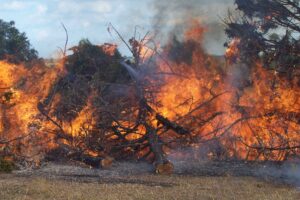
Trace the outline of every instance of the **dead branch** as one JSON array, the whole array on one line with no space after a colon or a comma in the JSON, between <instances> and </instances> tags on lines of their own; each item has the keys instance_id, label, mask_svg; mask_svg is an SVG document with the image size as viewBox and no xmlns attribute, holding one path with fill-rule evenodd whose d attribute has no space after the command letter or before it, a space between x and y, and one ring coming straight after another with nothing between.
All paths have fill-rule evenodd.
<instances>
[{"instance_id":1,"label":"dead branch","mask_svg":"<svg viewBox=\"0 0 300 200\"><path fill-rule=\"evenodd\" d=\"M0 144L3 145L7 145L13 142L17 141L22 140L30 136L32 134L30 133L27 134L22 136L16 137L12 139L8 140L0 140Z\"/></svg>"},{"instance_id":2,"label":"dead branch","mask_svg":"<svg viewBox=\"0 0 300 200\"><path fill-rule=\"evenodd\" d=\"M44 108L43 104L40 101L37 106L38 109L43 116L44 116L57 127L60 128L58 129L61 131L56 133L56 137L59 138L65 139L70 141L74 138L70 135L65 133L65 132L61 125L59 124L49 116Z\"/></svg>"},{"instance_id":3,"label":"dead branch","mask_svg":"<svg viewBox=\"0 0 300 200\"><path fill-rule=\"evenodd\" d=\"M61 23L62 26L65 32L66 36L65 45L64 44L63 54L64 58L66 55L67 48L69 37L67 29L63 23Z\"/></svg>"},{"instance_id":4,"label":"dead branch","mask_svg":"<svg viewBox=\"0 0 300 200\"><path fill-rule=\"evenodd\" d=\"M261 151L284 151L289 150L300 149L300 145L292 146L280 146L274 147L260 146L256 146L250 145L245 142L241 140L239 140L240 142L246 146L251 149L255 149Z\"/></svg>"}]
</instances>

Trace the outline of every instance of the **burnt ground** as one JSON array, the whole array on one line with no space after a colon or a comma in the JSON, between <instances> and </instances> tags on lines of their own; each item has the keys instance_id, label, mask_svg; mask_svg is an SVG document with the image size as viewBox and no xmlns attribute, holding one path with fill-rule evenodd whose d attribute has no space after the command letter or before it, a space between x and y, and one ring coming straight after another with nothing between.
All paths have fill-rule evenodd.
<instances>
[{"instance_id":1,"label":"burnt ground","mask_svg":"<svg viewBox=\"0 0 300 200\"><path fill-rule=\"evenodd\" d=\"M76 163L63 164L61 163L45 163L40 169L15 171L11 174L0 174L0 199L295 199L300 199L300 171L298 167L295 163L289 163L281 164L269 162L261 163L254 162L214 161L197 161L185 160L177 161L173 160L175 171L171 176L154 174L152 165L141 162L114 162L113 166L109 169L92 169L86 166L81 166Z\"/></svg>"},{"instance_id":2,"label":"burnt ground","mask_svg":"<svg viewBox=\"0 0 300 200\"><path fill-rule=\"evenodd\" d=\"M252 177L266 181L272 181L282 184L286 184L300 188L300 164L292 162L290 163L262 162L225 161L210 161L184 160L178 161L172 160L175 169L173 175L199 176L208 177L220 176L243 177ZM121 161L119 162L114 162L111 168L107 169L94 169L84 165L80 165L79 163L67 163L69 164L51 162L43 164L42 168L36 169L17 170L12 173L16 176L25 177L33 177L31 176L41 177L89 182L89 181L106 182L106 180L119 182L123 178L127 179L128 176L154 175L154 170L151 164L144 162L133 162Z\"/></svg>"}]
</instances>

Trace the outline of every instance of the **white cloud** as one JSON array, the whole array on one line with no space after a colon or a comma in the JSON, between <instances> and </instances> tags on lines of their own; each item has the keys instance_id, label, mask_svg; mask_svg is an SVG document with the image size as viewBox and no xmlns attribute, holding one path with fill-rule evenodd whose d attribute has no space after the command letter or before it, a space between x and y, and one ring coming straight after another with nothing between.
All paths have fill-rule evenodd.
<instances>
[{"instance_id":1,"label":"white cloud","mask_svg":"<svg viewBox=\"0 0 300 200\"><path fill-rule=\"evenodd\" d=\"M96 12L101 13L106 13L111 12L112 8L111 4L107 3L109 2L99 1L95 1L97 2L90 3L90 5L88 5L90 8Z\"/></svg>"},{"instance_id":2,"label":"white cloud","mask_svg":"<svg viewBox=\"0 0 300 200\"><path fill-rule=\"evenodd\" d=\"M25 2L19 1L9 1L11 2L7 2L2 4L0 9L9 10L21 10L27 7L27 4Z\"/></svg>"},{"instance_id":3,"label":"white cloud","mask_svg":"<svg viewBox=\"0 0 300 200\"><path fill-rule=\"evenodd\" d=\"M91 26L91 23L88 21L83 21L82 23L83 27L85 27L86 28Z\"/></svg>"},{"instance_id":4,"label":"white cloud","mask_svg":"<svg viewBox=\"0 0 300 200\"><path fill-rule=\"evenodd\" d=\"M38 6L37 4L36 11L37 9L37 14L42 15L40 14L45 14L47 12L48 8L46 5L39 4Z\"/></svg>"},{"instance_id":5,"label":"white cloud","mask_svg":"<svg viewBox=\"0 0 300 200\"><path fill-rule=\"evenodd\" d=\"M107 1L100 0L96 1L81 1L63 0L65 1L60 1L58 4L58 10L63 13L68 13L79 14L81 12L88 12L86 13L92 12L90 11L96 12L101 14L110 12L112 9L112 5Z\"/></svg>"},{"instance_id":6,"label":"white cloud","mask_svg":"<svg viewBox=\"0 0 300 200\"><path fill-rule=\"evenodd\" d=\"M41 41L47 39L49 36L49 31L48 30L41 29L40 31L39 29L36 33L36 39L37 41Z\"/></svg>"},{"instance_id":7,"label":"white cloud","mask_svg":"<svg viewBox=\"0 0 300 200\"><path fill-rule=\"evenodd\" d=\"M73 2L69 0L65 0L67 1L60 1L58 4L58 11L64 13L75 12L79 12L81 9L81 7L79 3Z\"/></svg>"}]
</instances>

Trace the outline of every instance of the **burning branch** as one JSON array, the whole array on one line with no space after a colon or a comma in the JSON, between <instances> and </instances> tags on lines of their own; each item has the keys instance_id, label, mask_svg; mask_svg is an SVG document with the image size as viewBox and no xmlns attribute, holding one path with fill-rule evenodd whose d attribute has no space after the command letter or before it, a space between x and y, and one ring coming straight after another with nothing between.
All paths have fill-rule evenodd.
<instances>
[{"instance_id":1,"label":"burning branch","mask_svg":"<svg viewBox=\"0 0 300 200\"><path fill-rule=\"evenodd\" d=\"M148 33L143 37L139 37L137 33L127 42L113 25L109 26L125 44L132 54L132 59L125 59L118 51L117 46L112 44L94 45L88 40L83 40L76 46L71 49L74 53L66 55L68 35L65 25L66 41L65 48L61 49L64 55L64 73L58 77L59 70L44 68L34 68L30 71L20 68L23 75L11 81L6 78L18 71L12 66L1 63L7 71L0 79L6 81L3 86L14 85L22 80L22 76L29 77L16 88L15 97L10 106L6 106L10 94L3 98L6 102L1 107L1 117L5 115L0 125L0 131L7 132L12 135L16 132L26 135L30 130L34 130L32 136L23 139L32 146L30 139L42 137L44 151L48 158L72 160L82 162L94 167L103 167L111 165L113 159L122 159L126 158L143 159L153 162L157 173L172 173L173 165L169 162L167 152L180 147L204 148L205 144L210 147L206 151L208 157L251 159L279 159L293 152L299 153L298 137L299 121L298 86L283 82L275 75L255 65L249 71L224 64L224 60L206 54L199 41L203 33L201 26L192 27L181 41L176 39L158 51L157 47L152 48L150 57L144 56L149 49L145 47L151 39ZM0 145L17 142L22 137L11 140L1 140ZM14 123L22 126L21 130L11 128ZM240 51L236 47L233 51ZM23 113L31 111L28 115ZM44 94L41 89L45 89Z\"/></svg>"}]
</instances>

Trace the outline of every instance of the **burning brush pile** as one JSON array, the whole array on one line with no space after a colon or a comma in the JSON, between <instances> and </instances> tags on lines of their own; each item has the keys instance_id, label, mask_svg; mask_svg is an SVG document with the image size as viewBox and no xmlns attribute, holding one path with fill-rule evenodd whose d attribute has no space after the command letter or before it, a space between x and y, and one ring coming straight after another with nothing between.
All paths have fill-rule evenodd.
<instances>
[{"instance_id":1,"label":"burning brush pile","mask_svg":"<svg viewBox=\"0 0 300 200\"><path fill-rule=\"evenodd\" d=\"M99 46L91 44L88 40L82 40L78 45L70 49L71 53L59 60L51 67L41 63L28 66L24 64L12 64L5 60L0 61L0 156L7 160L11 160L21 165L39 166L44 160L79 161L94 167L109 167L114 160L126 159L145 160L153 163L157 173L171 173L174 167L167 159L169 153L175 153L180 149L193 149L193 159L202 156L213 159L264 160L281 161L292 159L300 155L300 85L298 76L288 79L264 68L262 63L258 61L250 67L240 64L234 64L222 58L209 55L202 48L203 35L206 30L200 23L195 22L185 31L184 39L179 40L174 37L162 48L154 48L149 45L152 41L148 35L141 39L133 38L126 44L132 53L133 59L127 59L120 54L116 45L106 44ZM239 53L238 41L230 43L227 52L228 59ZM177 157L188 156L178 152Z\"/></svg>"}]
</instances>

